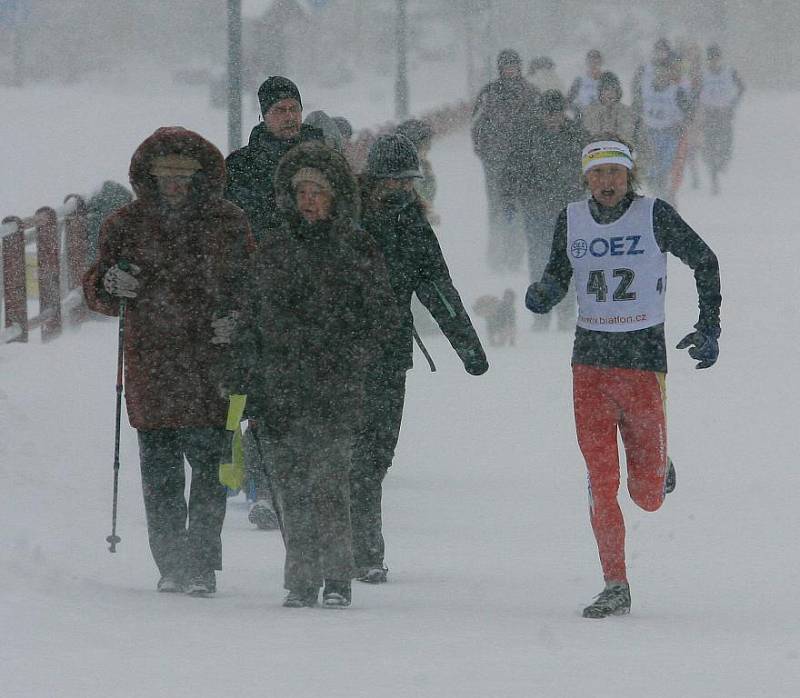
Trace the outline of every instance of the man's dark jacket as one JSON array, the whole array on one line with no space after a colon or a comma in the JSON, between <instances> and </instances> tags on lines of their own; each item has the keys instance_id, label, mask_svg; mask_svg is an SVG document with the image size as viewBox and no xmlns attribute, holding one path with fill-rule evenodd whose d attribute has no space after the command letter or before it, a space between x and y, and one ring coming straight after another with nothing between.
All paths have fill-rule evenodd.
<instances>
[{"instance_id":1,"label":"man's dark jacket","mask_svg":"<svg viewBox=\"0 0 800 698\"><path fill-rule=\"evenodd\" d=\"M303 124L298 137L286 140L279 139L272 135L263 122L252 128L248 144L230 154L226 160L226 177L225 197L246 212L256 239L260 240L266 230L278 227L280 223L280 215L276 208L274 185L274 177L279 162L290 149L302 142L317 140L323 141L323 133L319 129Z\"/></svg>"}]
</instances>

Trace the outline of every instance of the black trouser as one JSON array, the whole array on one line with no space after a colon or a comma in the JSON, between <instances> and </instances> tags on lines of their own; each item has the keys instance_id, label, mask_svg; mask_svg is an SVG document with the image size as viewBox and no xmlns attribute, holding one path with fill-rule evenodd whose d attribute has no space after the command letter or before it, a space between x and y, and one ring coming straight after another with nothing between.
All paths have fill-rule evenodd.
<instances>
[{"instance_id":1,"label":"black trouser","mask_svg":"<svg viewBox=\"0 0 800 698\"><path fill-rule=\"evenodd\" d=\"M489 225L489 235L487 253L488 264L492 271L516 271L520 267L525 245L523 228L524 218L521 202L518 198L508 196L505 192L507 172L490 167L484 163L484 167Z\"/></svg>"},{"instance_id":2,"label":"black trouser","mask_svg":"<svg viewBox=\"0 0 800 698\"><path fill-rule=\"evenodd\" d=\"M351 425L297 420L282 438L276 439L256 434L261 450L266 454L275 507L279 516L286 552L284 571L284 587L289 590L304 593L319 589L325 580L350 581L354 570L351 542L350 508L348 480L353 438Z\"/></svg>"},{"instance_id":3,"label":"black trouser","mask_svg":"<svg viewBox=\"0 0 800 698\"><path fill-rule=\"evenodd\" d=\"M247 498L255 502L265 502L272 506L273 500L268 477L268 468L265 460L266 454L262 453L253 427L249 426L243 435L243 454L247 478Z\"/></svg>"},{"instance_id":4,"label":"black trouser","mask_svg":"<svg viewBox=\"0 0 800 698\"><path fill-rule=\"evenodd\" d=\"M392 462L400 431L405 394L406 369L374 370L369 372L365 383L364 416L355 443L350 473L350 492L351 518L353 533L353 554L356 567L360 569L383 566L385 547L382 531L382 483Z\"/></svg>"},{"instance_id":5,"label":"black trouser","mask_svg":"<svg viewBox=\"0 0 800 698\"><path fill-rule=\"evenodd\" d=\"M221 534L226 508L226 492L219 480L218 469L226 439L223 428L182 428L180 429L138 430L142 482L150 548L161 575L191 576L222 568ZM184 495L185 487L184 456L191 467L191 484L188 505Z\"/></svg>"}]
</instances>

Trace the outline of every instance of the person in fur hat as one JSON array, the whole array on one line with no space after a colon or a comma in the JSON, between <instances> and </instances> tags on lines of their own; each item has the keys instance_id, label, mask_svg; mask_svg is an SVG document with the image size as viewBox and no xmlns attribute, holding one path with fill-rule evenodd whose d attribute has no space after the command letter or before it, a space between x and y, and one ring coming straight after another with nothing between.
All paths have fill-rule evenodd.
<instances>
[{"instance_id":1,"label":"person in fur hat","mask_svg":"<svg viewBox=\"0 0 800 698\"><path fill-rule=\"evenodd\" d=\"M361 422L365 372L370 362L381 356L401 321L382 255L373 240L357 226L359 204L357 183L343 155L321 143L311 142L294 147L280 162L274 180L279 225L264 232L264 239L253 258L249 282L251 292L236 341L241 364L241 384L248 397L248 416L266 461L286 550L284 585L288 592L283 606L296 608L316 605L322 587L324 607L347 607L351 601L351 580L354 575L350 513L349 472L355 432Z\"/></svg>"}]
</instances>

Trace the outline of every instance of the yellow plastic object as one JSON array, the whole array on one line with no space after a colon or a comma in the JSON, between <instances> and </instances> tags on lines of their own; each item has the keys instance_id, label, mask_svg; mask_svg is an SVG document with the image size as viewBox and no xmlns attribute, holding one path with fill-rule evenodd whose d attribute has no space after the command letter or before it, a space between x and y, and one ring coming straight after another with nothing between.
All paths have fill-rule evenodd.
<instances>
[{"instance_id":1,"label":"yellow plastic object","mask_svg":"<svg viewBox=\"0 0 800 698\"><path fill-rule=\"evenodd\" d=\"M235 431L239 430L239 425L242 420L246 403L247 395L233 394L229 396L229 408L227 416L226 429L229 431Z\"/></svg>"},{"instance_id":2,"label":"yellow plastic object","mask_svg":"<svg viewBox=\"0 0 800 698\"><path fill-rule=\"evenodd\" d=\"M219 466L219 479L222 484L232 490L240 490L245 481L245 471L242 436L240 427L246 402L246 395L231 395L229 401L229 407L226 424L226 430L231 432L230 449L223 457L223 461Z\"/></svg>"}]
</instances>

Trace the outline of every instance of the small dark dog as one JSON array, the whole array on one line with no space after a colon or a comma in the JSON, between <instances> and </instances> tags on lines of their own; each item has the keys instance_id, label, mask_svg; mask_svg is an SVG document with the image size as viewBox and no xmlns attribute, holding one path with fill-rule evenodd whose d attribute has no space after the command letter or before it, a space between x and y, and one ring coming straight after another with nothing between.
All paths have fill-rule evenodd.
<instances>
[{"instance_id":1,"label":"small dark dog","mask_svg":"<svg viewBox=\"0 0 800 698\"><path fill-rule=\"evenodd\" d=\"M473 305L473 311L479 316L485 319L490 346L515 346L517 329L516 325L515 294L510 288L504 292L502 299L492 295L485 295L478 298Z\"/></svg>"}]
</instances>

